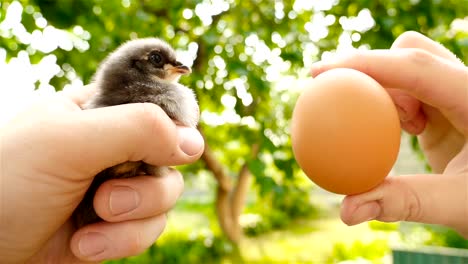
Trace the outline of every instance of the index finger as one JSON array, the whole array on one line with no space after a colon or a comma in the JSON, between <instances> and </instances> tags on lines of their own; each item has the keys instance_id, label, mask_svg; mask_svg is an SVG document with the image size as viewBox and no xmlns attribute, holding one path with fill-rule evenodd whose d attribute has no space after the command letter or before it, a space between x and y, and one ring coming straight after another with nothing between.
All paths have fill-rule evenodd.
<instances>
[{"instance_id":1,"label":"index finger","mask_svg":"<svg viewBox=\"0 0 468 264\"><path fill-rule=\"evenodd\" d=\"M398 87L426 104L439 108L461 131L468 131L468 111L467 107L468 93L468 71L465 66L440 57L423 50L410 48L406 49L382 50L361 50L335 60L330 62L318 62L312 69L312 75L316 76L323 72L335 68L352 68L360 71L370 76L380 83L383 87Z\"/></svg>"},{"instance_id":2,"label":"index finger","mask_svg":"<svg viewBox=\"0 0 468 264\"><path fill-rule=\"evenodd\" d=\"M413 31L409 31L403 33L396 39L392 45L391 49L408 48L418 48L426 51L432 53L432 54L448 60L457 63L464 65L455 55L446 48L440 44L427 37L420 33Z\"/></svg>"},{"instance_id":3,"label":"index finger","mask_svg":"<svg viewBox=\"0 0 468 264\"><path fill-rule=\"evenodd\" d=\"M92 84L90 84L83 87L74 87L63 90L60 93L64 96L70 99L80 107L86 102L95 94L97 90L95 86Z\"/></svg>"},{"instance_id":4,"label":"index finger","mask_svg":"<svg viewBox=\"0 0 468 264\"><path fill-rule=\"evenodd\" d=\"M425 128L426 116L423 111L421 102L417 99L410 95L406 91L399 89L387 89L395 104L402 114L400 115L402 128L403 128L410 133L416 135L422 132ZM439 43L418 32L412 31L407 31L398 36L392 45L390 49L416 48L427 51L434 55L458 64L463 64L452 52Z\"/></svg>"}]
</instances>

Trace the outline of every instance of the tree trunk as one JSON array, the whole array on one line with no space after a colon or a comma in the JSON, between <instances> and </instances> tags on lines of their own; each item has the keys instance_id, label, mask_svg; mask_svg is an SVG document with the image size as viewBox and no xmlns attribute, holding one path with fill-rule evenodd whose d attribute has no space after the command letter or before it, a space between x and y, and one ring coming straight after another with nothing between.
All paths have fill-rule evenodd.
<instances>
[{"instance_id":1,"label":"tree trunk","mask_svg":"<svg viewBox=\"0 0 468 264\"><path fill-rule=\"evenodd\" d=\"M208 170L210 170L217 181L218 185L217 189L216 206L217 214L219 223L222 230L228 239L236 245L242 237L242 229L239 222L239 218L243 210L250 184L251 175L246 162L241 168L238 174L237 180L237 184L234 186L227 173L225 168L216 158L213 152L206 143L202 159L205 163ZM253 158L256 158L259 148L257 144L255 144L252 149L252 154Z\"/></svg>"}]
</instances>

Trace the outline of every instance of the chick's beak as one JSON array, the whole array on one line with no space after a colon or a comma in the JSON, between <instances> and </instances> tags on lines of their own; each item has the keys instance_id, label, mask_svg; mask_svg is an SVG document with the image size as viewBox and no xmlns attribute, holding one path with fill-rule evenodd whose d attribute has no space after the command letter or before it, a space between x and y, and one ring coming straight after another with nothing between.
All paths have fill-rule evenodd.
<instances>
[{"instance_id":1,"label":"chick's beak","mask_svg":"<svg viewBox=\"0 0 468 264\"><path fill-rule=\"evenodd\" d=\"M187 74L191 73L191 69L187 66L186 66L179 62L176 62L175 66L171 69L173 72L181 74Z\"/></svg>"}]
</instances>

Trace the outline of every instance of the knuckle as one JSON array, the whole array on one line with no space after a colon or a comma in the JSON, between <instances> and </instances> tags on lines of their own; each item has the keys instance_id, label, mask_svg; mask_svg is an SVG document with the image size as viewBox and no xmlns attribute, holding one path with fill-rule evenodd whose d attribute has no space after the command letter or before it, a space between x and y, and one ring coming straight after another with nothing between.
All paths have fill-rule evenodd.
<instances>
[{"instance_id":1,"label":"knuckle","mask_svg":"<svg viewBox=\"0 0 468 264\"><path fill-rule=\"evenodd\" d=\"M182 175L179 171L174 172L176 173L176 177L175 178L176 182L180 189L180 193L181 195L185 187L185 183Z\"/></svg>"},{"instance_id":2,"label":"knuckle","mask_svg":"<svg viewBox=\"0 0 468 264\"><path fill-rule=\"evenodd\" d=\"M405 49L402 54L404 60L408 65L408 69L416 69L419 71L424 71L424 69L428 70L434 66L435 61L435 57L430 53L426 51L419 49ZM413 74L406 80L413 89L416 94L422 95L428 92L425 86L427 85L427 80L424 75L418 74Z\"/></svg>"},{"instance_id":3,"label":"knuckle","mask_svg":"<svg viewBox=\"0 0 468 264\"><path fill-rule=\"evenodd\" d=\"M350 52L345 56L346 60L352 62L363 61L359 59L365 56L365 52L361 50L354 50Z\"/></svg>"},{"instance_id":4,"label":"knuckle","mask_svg":"<svg viewBox=\"0 0 468 264\"><path fill-rule=\"evenodd\" d=\"M146 131L150 132L154 132L157 128L157 124L159 124L163 121L163 117L165 114L163 110L158 106L154 104L148 103L141 103L143 104L139 104L139 107L137 113L137 117L141 122L141 124Z\"/></svg>"},{"instance_id":5,"label":"knuckle","mask_svg":"<svg viewBox=\"0 0 468 264\"><path fill-rule=\"evenodd\" d=\"M170 210L174 207L178 199L183 192L184 186L184 181L181 173L177 170L173 169L170 174L166 178L161 185L158 186L158 193L157 195L158 203L153 203L153 205L157 207L154 208L158 214L165 213Z\"/></svg>"},{"instance_id":6,"label":"knuckle","mask_svg":"<svg viewBox=\"0 0 468 264\"><path fill-rule=\"evenodd\" d=\"M147 140L153 138L158 140L152 141L156 146L156 149L158 149L161 158L168 159L171 155L176 150L177 142L176 134L173 130L174 125L162 108L155 104L149 103L141 103L136 117L140 120L140 126L141 133L140 137L143 141L142 144L148 144Z\"/></svg>"},{"instance_id":7,"label":"knuckle","mask_svg":"<svg viewBox=\"0 0 468 264\"><path fill-rule=\"evenodd\" d=\"M173 206L172 205L172 204L174 193L172 189L172 186L164 185L160 188L158 195L159 203L158 213L161 213L166 211Z\"/></svg>"},{"instance_id":8,"label":"knuckle","mask_svg":"<svg viewBox=\"0 0 468 264\"><path fill-rule=\"evenodd\" d=\"M399 36L395 41L392 47L397 48L408 48L413 47L423 39L423 35L415 31L407 31L399 35Z\"/></svg>"},{"instance_id":9,"label":"knuckle","mask_svg":"<svg viewBox=\"0 0 468 264\"><path fill-rule=\"evenodd\" d=\"M136 231L133 238L130 239L127 246L127 250L132 254L138 254L145 250L145 247L142 242L142 238L143 234L142 235L141 231Z\"/></svg>"},{"instance_id":10,"label":"knuckle","mask_svg":"<svg viewBox=\"0 0 468 264\"><path fill-rule=\"evenodd\" d=\"M420 221L422 217L421 202L417 192L413 187L408 184L402 179L398 177L394 177L394 187L402 190L403 197L401 207L399 208L399 212L397 220L410 221L416 221L416 222Z\"/></svg>"},{"instance_id":11,"label":"knuckle","mask_svg":"<svg viewBox=\"0 0 468 264\"><path fill-rule=\"evenodd\" d=\"M427 65L433 63L434 59L434 56L430 53L424 50L420 49L405 49L403 53L403 55L408 61L408 62L413 64L418 67L423 66L429 66Z\"/></svg>"},{"instance_id":12,"label":"knuckle","mask_svg":"<svg viewBox=\"0 0 468 264\"><path fill-rule=\"evenodd\" d=\"M165 188L167 191L166 196L166 208L168 208L168 210L174 206L179 198L182 194L184 189L184 180L182 174L177 170L173 169L170 176L171 181L168 184L170 185Z\"/></svg>"}]
</instances>

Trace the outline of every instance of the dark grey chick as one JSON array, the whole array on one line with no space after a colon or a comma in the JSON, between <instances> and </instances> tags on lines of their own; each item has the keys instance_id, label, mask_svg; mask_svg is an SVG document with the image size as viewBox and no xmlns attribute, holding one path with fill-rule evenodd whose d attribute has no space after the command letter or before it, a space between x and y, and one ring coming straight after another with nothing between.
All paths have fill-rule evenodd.
<instances>
[{"instance_id":1,"label":"dark grey chick","mask_svg":"<svg viewBox=\"0 0 468 264\"><path fill-rule=\"evenodd\" d=\"M196 98L192 90L182 85L177 83L181 75L190 73L190 68L177 61L175 52L167 43L155 38L147 38L126 42L107 57L99 67L93 80L98 92L84 105L83 109L88 109L130 103L154 103L158 105L166 112L169 117L179 124L191 127L196 127L199 117L199 109ZM98 187L106 180L117 178L126 178L141 175L160 175L169 168L163 167L156 167L140 162L127 162L107 169L101 172L95 177L82 201L75 210L72 217L77 228L102 220L96 213L93 206L93 198Z\"/></svg>"}]
</instances>

